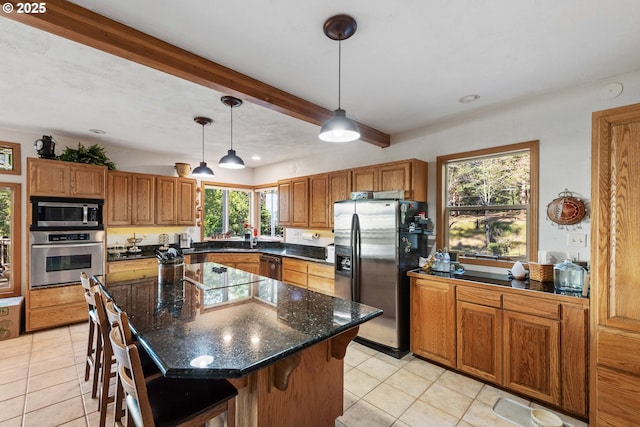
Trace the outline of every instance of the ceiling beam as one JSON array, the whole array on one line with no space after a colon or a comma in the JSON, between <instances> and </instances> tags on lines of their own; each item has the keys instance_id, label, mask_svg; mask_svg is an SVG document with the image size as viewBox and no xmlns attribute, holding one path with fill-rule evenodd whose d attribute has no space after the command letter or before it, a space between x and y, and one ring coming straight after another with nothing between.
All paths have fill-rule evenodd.
<instances>
[{"instance_id":1,"label":"ceiling beam","mask_svg":"<svg viewBox=\"0 0 640 427\"><path fill-rule=\"evenodd\" d=\"M59 0L46 1L46 12L41 14L16 13L17 1L9 1L14 7L14 13L2 13L3 16L68 39L152 68L223 93L231 95L310 123L320 126L333 115L331 111L192 53L67 1ZM383 148L390 146L390 135L359 122L361 140Z\"/></svg>"}]
</instances>

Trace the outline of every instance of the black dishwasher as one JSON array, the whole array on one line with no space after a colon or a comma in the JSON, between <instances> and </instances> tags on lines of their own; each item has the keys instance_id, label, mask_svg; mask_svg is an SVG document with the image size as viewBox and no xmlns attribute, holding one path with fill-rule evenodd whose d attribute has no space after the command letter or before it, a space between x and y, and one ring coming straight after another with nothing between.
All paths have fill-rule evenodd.
<instances>
[{"instance_id":1,"label":"black dishwasher","mask_svg":"<svg viewBox=\"0 0 640 427\"><path fill-rule=\"evenodd\" d=\"M278 280L281 280L281 268L282 260L281 256L262 254L260 257L260 275L263 276Z\"/></svg>"}]
</instances>

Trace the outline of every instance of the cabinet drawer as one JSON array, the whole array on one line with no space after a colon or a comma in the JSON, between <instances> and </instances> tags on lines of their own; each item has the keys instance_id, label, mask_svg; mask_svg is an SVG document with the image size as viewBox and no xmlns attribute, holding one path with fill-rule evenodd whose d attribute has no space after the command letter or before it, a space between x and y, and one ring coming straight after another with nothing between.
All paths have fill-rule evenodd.
<instances>
[{"instance_id":1,"label":"cabinet drawer","mask_svg":"<svg viewBox=\"0 0 640 427\"><path fill-rule=\"evenodd\" d=\"M283 260L283 269L297 271L302 273L307 274L307 262L302 260L294 259L285 257Z\"/></svg>"},{"instance_id":2,"label":"cabinet drawer","mask_svg":"<svg viewBox=\"0 0 640 427\"><path fill-rule=\"evenodd\" d=\"M485 289L469 288L461 286L458 286L457 291L457 301L465 301L490 307L501 308L502 304L502 294L496 291Z\"/></svg>"},{"instance_id":3,"label":"cabinet drawer","mask_svg":"<svg viewBox=\"0 0 640 427\"><path fill-rule=\"evenodd\" d=\"M81 285L79 284L73 285L33 290L29 291L29 309L37 309L47 307L58 306L68 304L81 303L85 304L85 312L86 310L86 301L84 298L84 291Z\"/></svg>"},{"instance_id":4,"label":"cabinet drawer","mask_svg":"<svg viewBox=\"0 0 640 427\"><path fill-rule=\"evenodd\" d=\"M558 302L545 300L533 297L514 295L504 295L504 309L506 310L528 314L551 319L560 319L560 303Z\"/></svg>"},{"instance_id":5,"label":"cabinet drawer","mask_svg":"<svg viewBox=\"0 0 640 427\"><path fill-rule=\"evenodd\" d=\"M283 282L294 284L302 286L306 288L307 286L307 274L296 271L285 269L283 269L282 274L283 278L282 279Z\"/></svg>"},{"instance_id":6,"label":"cabinet drawer","mask_svg":"<svg viewBox=\"0 0 640 427\"><path fill-rule=\"evenodd\" d=\"M333 278L327 278L308 275L308 289L333 296L335 291L335 286Z\"/></svg>"},{"instance_id":7,"label":"cabinet drawer","mask_svg":"<svg viewBox=\"0 0 640 427\"><path fill-rule=\"evenodd\" d=\"M328 265L310 262L308 264L308 276L316 276L330 279L334 280L334 265Z\"/></svg>"},{"instance_id":8,"label":"cabinet drawer","mask_svg":"<svg viewBox=\"0 0 640 427\"><path fill-rule=\"evenodd\" d=\"M28 331L41 329L85 321L88 319L88 313L86 301L80 303L52 307L48 307L29 311L28 316ZM82 289L79 284L78 288Z\"/></svg>"},{"instance_id":9,"label":"cabinet drawer","mask_svg":"<svg viewBox=\"0 0 640 427\"><path fill-rule=\"evenodd\" d=\"M145 259L114 261L107 263L107 267L108 273L114 273L119 272L136 270L153 268L157 268L158 262L156 258L145 258Z\"/></svg>"}]
</instances>

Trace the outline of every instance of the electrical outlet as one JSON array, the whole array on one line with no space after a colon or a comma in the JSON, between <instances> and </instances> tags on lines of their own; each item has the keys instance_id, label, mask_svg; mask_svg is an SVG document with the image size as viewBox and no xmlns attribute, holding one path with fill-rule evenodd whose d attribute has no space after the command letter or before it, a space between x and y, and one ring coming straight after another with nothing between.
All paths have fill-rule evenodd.
<instances>
[{"instance_id":1,"label":"electrical outlet","mask_svg":"<svg viewBox=\"0 0 640 427\"><path fill-rule=\"evenodd\" d=\"M587 235L582 233L568 233L567 238L567 246L574 247L586 247Z\"/></svg>"}]
</instances>

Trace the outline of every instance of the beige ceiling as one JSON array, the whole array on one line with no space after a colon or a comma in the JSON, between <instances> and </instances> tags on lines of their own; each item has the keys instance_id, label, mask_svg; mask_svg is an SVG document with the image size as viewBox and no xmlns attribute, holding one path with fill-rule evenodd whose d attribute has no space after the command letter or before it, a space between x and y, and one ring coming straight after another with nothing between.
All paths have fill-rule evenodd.
<instances>
[{"instance_id":1,"label":"beige ceiling","mask_svg":"<svg viewBox=\"0 0 640 427\"><path fill-rule=\"evenodd\" d=\"M640 3L636 0L452 0L448 1L416 0L397 2L374 0L337 1L251 0L233 2L205 0L177 1L73 0L77 4L328 109L337 108L337 43L323 36L322 25L328 16L347 12L359 22L356 34L342 44L342 106L350 117L389 134L420 128L446 119L596 81L609 84L611 77L640 69ZM205 131L205 159L212 164L227 151L229 143L229 110L218 101L223 94L7 19L0 20L0 127L128 146L138 149L182 155L181 160L196 163L201 157L201 128L191 120L196 114L212 117L216 123ZM317 139L319 127L247 102L234 112L234 147L250 168L336 149ZM480 100L468 104L458 103L459 97L479 93ZM88 131L95 127L108 133L99 137ZM251 160L252 155L262 156L260 161Z\"/></svg>"}]
</instances>

